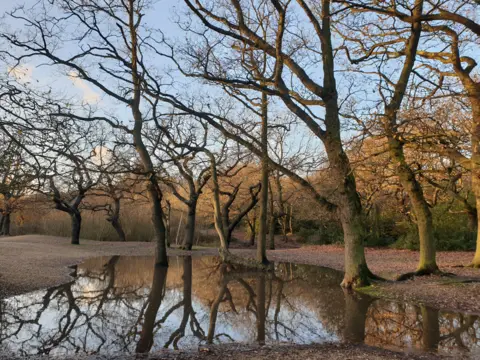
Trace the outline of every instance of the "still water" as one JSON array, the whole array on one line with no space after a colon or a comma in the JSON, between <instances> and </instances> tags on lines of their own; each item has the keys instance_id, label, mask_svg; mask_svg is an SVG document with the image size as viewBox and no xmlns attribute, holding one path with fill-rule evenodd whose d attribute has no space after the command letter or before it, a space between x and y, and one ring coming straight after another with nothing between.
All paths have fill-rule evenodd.
<instances>
[{"instance_id":1,"label":"still water","mask_svg":"<svg viewBox=\"0 0 480 360\"><path fill-rule=\"evenodd\" d=\"M339 286L342 279L342 273L330 269L313 266L283 263L276 264L274 273L265 274L256 272L242 271L221 265L216 257L172 257L168 270L154 267L153 258L113 256L92 259L75 268L75 281L57 287L10 298L0 301L0 350L13 352L18 355L47 354L142 352L154 351L162 348L181 349L196 349L200 345L211 343L219 344L232 342L249 343L287 342L301 344L348 341L368 344L374 346L405 351L436 351L444 353L467 352L480 355L480 320L478 316L444 312L413 304L391 302L345 292Z\"/></svg>"}]
</instances>

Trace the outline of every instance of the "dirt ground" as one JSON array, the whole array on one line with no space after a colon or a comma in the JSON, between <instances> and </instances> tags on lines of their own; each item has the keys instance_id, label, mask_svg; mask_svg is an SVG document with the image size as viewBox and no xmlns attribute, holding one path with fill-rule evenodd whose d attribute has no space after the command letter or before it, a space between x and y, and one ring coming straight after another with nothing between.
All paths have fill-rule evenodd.
<instances>
[{"instance_id":1,"label":"dirt ground","mask_svg":"<svg viewBox=\"0 0 480 360\"><path fill-rule=\"evenodd\" d=\"M97 360L220 360L258 360L262 359L277 360L295 360L299 359L306 360L429 360L438 359L459 360L476 359L467 355L443 356L432 354L404 354L357 344L339 344L306 345L280 345L266 346L224 345L220 347L200 348L196 351L176 351L166 350L146 355L127 355L123 354L103 356L99 355L74 355L67 357L30 357L29 360ZM18 360L14 357L0 354L0 360Z\"/></svg>"}]
</instances>

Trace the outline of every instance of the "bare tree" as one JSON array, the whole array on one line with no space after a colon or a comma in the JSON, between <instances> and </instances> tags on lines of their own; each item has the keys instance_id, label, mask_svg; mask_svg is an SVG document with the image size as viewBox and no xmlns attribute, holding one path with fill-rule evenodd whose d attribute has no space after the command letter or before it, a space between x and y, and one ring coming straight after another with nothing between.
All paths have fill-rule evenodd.
<instances>
[{"instance_id":1,"label":"bare tree","mask_svg":"<svg viewBox=\"0 0 480 360\"><path fill-rule=\"evenodd\" d=\"M130 126L114 115L105 113L88 104L82 109L76 107L60 108L50 115L81 121L103 121L115 129L129 136L138 154L147 184L152 211L152 222L157 245L156 260L159 265L168 263L166 252L166 232L162 204L163 196L155 166L145 142L144 132L148 114L152 113L152 107L156 101L150 101L144 97L143 83L153 77L146 62L148 57L145 53L149 45L144 42L152 33L143 25L144 11L148 9L151 2L130 0L106 2L102 0L94 0L86 2L82 0L64 0L53 2L42 0L31 9L19 8L8 15L30 30L21 34L4 32L1 36L3 40L15 47L16 51L9 52L5 55L19 63L26 58L37 57L60 69L67 69L69 77L89 84L111 101L128 109L134 124ZM68 56L58 44L69 43L69 52ZM53 22L57 24L54 30L48 26ZM75 32L65 31L65 27L71 30L73 25Z\"/></svg>"},{"instance_id":2,"label":"bare tree","mask_svg":"<svg viewBox=\"0 0 480 360\"><path fill-rule=\"evenodd\" d=\"M273 167L281 169L285 174L309 189L321 205L327 210L337 212L342 223L345 240L345 277L343 286L351 287L367 285L373 276L366 264L363 246L364 228L361 205L356 189L354 176L342 144L340 123L339 98L335 76L335 65L331 31L333 12L330 0L324 0L314 5L301 0L294 2L275 1L242 3L236 0L229 1L231 11L223 12L224 4L199 1L194 2L186 0L186 4L200 22L190 26L191 34L202 34L197 37L198 43L189 43L187 48L178 51L172 45L171 52L164 55L174 60L185 75L204 79L214 84L227 84L231 87L263 92L280 100L285 107L299 118L324 145L328 156L330 173L339 186L334 200L330 200L319 194L308 181L270 159L269 164ZM258 156L262 156L260 143L223 117L203 110L193 109L178 99L173 99L164 93L158 96L180 109L204 118L209 124L246 147ZM253 52L266 55L268 59L268 73L258 79L258 74L240 71L242 56ZM304 67L302 53L309 53L322 62L322 76L319 81ZM300 29L299 21L311 27L313 37L306 38ZM323 108L324 116L318 116L315 107ZM263 35L262 28L268 31L268 41ZM222 36L222 43L216 41L216 36ZM229 124L236 130L228 131ZM201 30L195 29L195 25L201 26ZM299 43L302 51L296 49Z\"/></svg>"}]
</instances>

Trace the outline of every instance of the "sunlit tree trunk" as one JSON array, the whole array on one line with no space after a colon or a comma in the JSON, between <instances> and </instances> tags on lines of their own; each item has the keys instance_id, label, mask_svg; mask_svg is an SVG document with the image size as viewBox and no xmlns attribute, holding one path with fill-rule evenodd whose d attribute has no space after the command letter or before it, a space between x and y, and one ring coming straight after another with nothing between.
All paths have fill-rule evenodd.
<instances>
[{"instance_id":1,"label":"sunlit tree trunk","mask_svg":"<svg viewBox=\"0 0 480 360\"><path fill-rule=\"evenodd\" d=\"M480 268L480 216L478 213L478 209L480 209L480 83L477 89L471 89L470 92L477 97L470 96L472 107L472 119L473 117L471 134L472 152L472 162L471 160L472 168L472 187L476 198L477 220L477 230L476 251L471 265L476 268ZM478 90L475 93L474 90Z\"/></svg>"},{"instance_id":2,"label":"sunlit tree trunk","mask_svg":"<svg viewBox=\"0 0 480 360\"><path fill-rule=\"evenodd\" d=\"M438 270L436 259L436 249L434 236L432 215L428 204L426 200L421 186L415 177L415 175L406 162L403 149L403 144L397 139L390 137L389 140L390 154L395 166L397 175L402 186L409 197L411 206L415 215L419 238L420 252L420 257L417 272L422 273L432 273Z\"/></svg>"}]
</instances>

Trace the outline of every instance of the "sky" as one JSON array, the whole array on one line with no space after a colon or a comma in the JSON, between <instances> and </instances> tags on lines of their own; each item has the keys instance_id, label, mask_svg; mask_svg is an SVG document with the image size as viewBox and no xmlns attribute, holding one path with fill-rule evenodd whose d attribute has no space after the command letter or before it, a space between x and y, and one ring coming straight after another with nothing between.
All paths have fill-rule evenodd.
<instances>
[{"instance_id":1,"label":"sky","mask_svg":"<svg viewBox=\"0 0 480 360\"><path fill-rule=\"evenodd\" d=\"M11 69L11 64L5 66L4 70L20 82L31 82L39 87L52 87L58 93L70 96L75 96L76 100L95 105L105 113L110 114L114 113L127 122L131 119L131 114L128 108L106 96L92 85L77 77L75 71L64 71L56 67L40 66L43 61L38 59L28 61L15 69ZM145 22L161 29L172 42L185 41L184 33L180 30L175 22L176 14L185 10L185 6L182 1L170 0L158 0L152 11L148 11ZM27 9L40 0L0 0L0 13L4 14L22 3ZM179 92L187 89L191 92L202 91L211 92L215 96L211 87L201 87L181 80ZM345 92L346 87L343 81L346 77L341 73L337 73L337 78L340 93ZM63 53L74 52L74 45L66 43L61 45ZM19 26L17 22L4 17L2 22L8 24L12 30ZM299 143L304 140L304 134L300 130L299 134L294 134L293 141ZM166 63L161 65L161 58L156 59L155 67L160 68L170 66ZM313 74L321 76L321 64L317 64L318 70L313 70ZM372 85L363 82L364 89ZM372 93L371 99L375 100L377 96Z\"/></svg>"}]
</instances>

